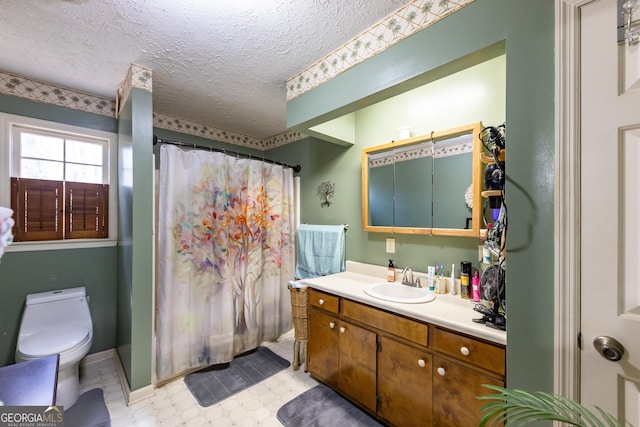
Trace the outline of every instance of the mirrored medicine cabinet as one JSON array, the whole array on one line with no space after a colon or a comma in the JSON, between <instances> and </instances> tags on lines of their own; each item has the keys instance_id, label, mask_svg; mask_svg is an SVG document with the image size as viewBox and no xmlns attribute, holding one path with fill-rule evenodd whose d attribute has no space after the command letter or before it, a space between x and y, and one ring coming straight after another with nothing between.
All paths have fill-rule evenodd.
<instances>
[{"instance_id":1,"label":"mirrored medicine cabinet","mask_svg":"<svg viewBox=\"0 0 640 427\"><path fill-rule=\"evenodd\" d=\"M374 232L474 237L479 237L482 217L482 166L480 158L482 146L479 136L482 126L481 122L471 124L362 149L362 217L363 231Z\"/></svg>"}]
</instances>

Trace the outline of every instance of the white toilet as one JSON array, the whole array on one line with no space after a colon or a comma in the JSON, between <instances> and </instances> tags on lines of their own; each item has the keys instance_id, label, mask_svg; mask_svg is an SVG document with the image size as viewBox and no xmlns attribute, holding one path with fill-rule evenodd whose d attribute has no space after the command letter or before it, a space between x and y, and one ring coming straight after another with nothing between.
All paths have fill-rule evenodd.
<instances>
[{"instance_id":1,"label":"white toilet","mask_svg":"<svg viewBox=\"0 0 640 427\"><path fill-rule=\"evenodd\" d=\"M78 366L81 359L88 353L93 341L93 325L84 287L71 288L26 295L25 308L22 317L16 351L16 363L34 359L53 354L60 354L56 400L56 406L71 407L76 401L80 394Z\"/></svg>"}]
</instances>

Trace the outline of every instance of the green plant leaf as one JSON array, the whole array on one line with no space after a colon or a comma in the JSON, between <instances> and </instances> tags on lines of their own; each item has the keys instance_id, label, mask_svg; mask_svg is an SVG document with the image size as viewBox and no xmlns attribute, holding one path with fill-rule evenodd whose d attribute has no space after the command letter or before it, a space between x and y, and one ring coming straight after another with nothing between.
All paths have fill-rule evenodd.
<instances>
[{"instance_id":1,"label":"green plant leaf","mask_svg":"<svg viewBox=\"0 0 640 427\"><path fill-rule=\"evenodd\" d=\"M545 420L562 422L572 426L585 427L622 427L613 416L596 406L596 414L580 404L565 397L542 392L528 392L516 389L508 389L497 386L484 384L483 386L498 393L479 396L478 399L489 401L480 409L483 415L479 427L488 427L496 425L503 425L506 420L509 427L525 426L535 421Z\"/></svg>"}]
</instances>

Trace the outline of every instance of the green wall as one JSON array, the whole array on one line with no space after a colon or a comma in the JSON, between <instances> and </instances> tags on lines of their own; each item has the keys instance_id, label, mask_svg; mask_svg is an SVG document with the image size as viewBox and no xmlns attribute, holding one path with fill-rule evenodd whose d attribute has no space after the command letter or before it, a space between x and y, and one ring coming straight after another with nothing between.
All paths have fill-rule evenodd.
<instances>
[{"instance_id":1,"label":"green wall","mask_svg":"<svg viewBox=\"0 0 640 427\"><path fill-rule=\"evenodd\" d=\"M46 251L4 253L0 265L0 326L0 366L14 363L15 347L26 294L79 286L86 286L94 329L93 343L89 353L106 350L115 347L116 309L116 292L115 283L116 247L107 248L54 250Z\"/></svg>"},{"instance_id":2,"label":"green wall","mask_svg":"<svg viewBox=\"0 0 640 427\"><path fill-rule=\"evenodd\" d=\"M363 108L451 73L496 56L496 51L506 52L507 202L509 208L507 297L508 303L508 343L507 358L508 386L533 390L553 391L553 204L554 124L554 5L553 0L477 0L459 11L389 48L318 87L289 101L287 107L287 123L290 128L300 130ZM360 163L349 149L312 139L270 151L290 162L298 160L302 165L302 222L337 223L354 219L355 190L342 190L360 183ZM435 257L438 252L476 259L473 239L396 236L396 248L409 265L423 265L428 256ZM382 264L386 258L383 247L386 236L371 233L361 236L358 230L359 221L354 223L347 236L347 255L351 259ZM321 179L336 180L335 209L319 209L315 189Z\"/></svg>"},{"instance_id":3,"label":"green wall","mask_svg":"<svg viewBox=\"0 0 640 427\"><path fill-rule=\"evenodd\" d=\"M0 111L6 113L66 124L114 133L117 133L117 122L115 118L67 108L51 104L46 104L33 101L26 99L0 94Z\"/></svg>"},{"instance_id":4,"label":"green wall","mask_svg":"<svg viewBox=\"0 0 640 427\"><path fill-rule=\"evenodd\" d=\"M132 317L133 257L132 253L133 245L133 141L133 121L132 102L129 97L121 108L118 126L118 225L117 278L117 312L118 316L116 349L131 388L132 364L131 360L132 354L131 346L132 342Z\"/></svg>"},{"instance_id":5,"label":"green wall","mask_svg":"<svg viewBox=\"0 0 640 427\"><path fill-rule=\"evenodd\" d=\"M116 247L110 247L86 249L73 249L20 252L5 252L0 263L0 344L0 366L14 363L15 347L26 294L78 286L86 286L94 328L94 338L90 353L114 348L116 340ZM4 95L0 95L0 111L7 113L116 133L116 119Z\"/></svg>"},{"instance_id":6,"label":"green wall","mask_svg":"<svg viewBox=\"0 0 640 427\"><path fill-rule=\"evenodd\" d=\"M357 142L361 148L387 143L398 138L398 128L406 126L411 129L411 136L428 135L433 131L440 131L481 121L486 125L496 125L505 121L506 98L506 63L505 46L501 45L488 52L484 56L480 55L466 62L466 68L459 70L460 66L450 66L451 74L421 86L359 110L355 113Z\"/></svg>"},{"instance_id":7,"label":"green wall","mask_svg":"<svg viewBox=\"0 0 640 427\"><path fill-rule=\"evenodd\" d=\"M507 197L509 209L508 263L509 341L507 356L508 386L527 389L551 391L553 382L553 138L554 85L553 64L554 21L552 0L476 0L459 11L373 57L322 85L290 101L287 107L287 126L302 130L342 116L506 53L506 117L508 130ZM133 391L150 383L152 298L151 271L151 165L150 148L151 132L151 96L135 94L127 120L132 120L129 131L133 147L141 149L131 153L136 163L130 195L125 190L119 198L132 201L123 208L130 211L129 234L131 242L119 236L126 247L5 254L0 265L0 365L12 362L21 306L27 293L58 288L60 282L84 282L91 292L102 296L91 300L95 329L100 330L91 352L118 346ZM267 151L266 156L302 166L302 221L310 223L348 223L352 226L347 234L347 255L349 259L379 264L385 262L384 234L362 232L360 228L360 146L348 148L312 138ZM396 256L404 263L417 269L436 258L476 259L476 241L472 239L396 235ZM0 111L115 132L117 124L114 119L0 95ZM336 182L336 193L330 208L322 208L315 189L326 178ZM116 317L114 304L118 295L117 338L111 333ZM395 128L390 127L387 135L380 135L383 141L396 137Z\"/></svg>"},{"instance_id":8,"label":"green wall","mask_svg":"<svg viewBox=\"0 0 640 427\"><path fill-rule=\"evenodd\" d=\"M348 148L311 138L268 151L270 156L301 164L301 222L311 223L350 224L347 240L347 259L382 265L390 257L398 267L408 266L418 271L426 271L428 265L444 264L449 271L452 263L458 272L460 260L469 260L477 266L478 239L375 233L362 233L361 188L361 153L364 148L389 142L398 138L398 127L409 126L414 136L480 121L490 124L499 124L505 121L506 99L506 59L503 49L492 49L490 55L478 56L478 64L467 62L464 70L456 68L453 74L356 111L353 116L355 144ZM334 202L329 208L320 208L320 199L316 192L318 185L326 179L336 183ZM396 254L385 254L386 237L396 238Z\"/></svg>"},{"instance_id":9,"label":"green wall","mask_svg":"<svg viewBox=\"0 0 640 427\"><path fill-rule=\"evenodd\" d=\"M375 145L387 143L398 138L398 127L408 126L411 130L411 136L428 135L433 131L440 131L481 121L488 125L498 125L506 120L506 57L498 48L491 52L499 56L488 58L478 56L479 63L442 78L357 111L355 123L356 143L354 147L357 151ZM459 265L460 260L477 261L477 240L465 239L472 254L438 249L433 252L421 244L417 247L403 243L405 237L397 235L397 249L396 260L399 266L406 265L424 272L429 264L445 264L448 270L452 263ZM458 228L464 228L466 213L463 196L464 191L471 182L471 169L454 173L452 181L463 189L451 194L452 202L436 203L434 207L435 216L442 219L440 206L453 206L457 200L460 206L458 213ZM412 171L406 169L404 181L396 186L396 194L401 192L399 188L411 186L406 182L419 176ZM396 168L396 185L398 177L410 162L405 162ZM369 249L378 256L385 251L384 247L377 246ZM420 241L436 243L444 238L431 236ZM453 161L457 156L436 160L439 164ZM436 191L436 197L441 199L447 197L447 192ZM436 188L440 188L440 181L436 172ZM466 176L464 183L456 180L456 176L461 177ZM423 180L416 185L427 186L428 182ZM431 227L431 218L424 227ZM447 219L454 219L447 213ZM423 210L432 208L430 204ZM404 260L413 256L411 261ZM401 202L405 207L409 203ZM374 257L370 262L377 262ZM417 260L414 255L421 256Z\"/></svg>"},{"instance_id":10,"label":"green wall","mask_svg":"<svg viewBox=\"0 0 640 427\"><path fill-rule=\"evenodd\" d=\"M152 123L152 96L150 92L133 88L122 109L119 121L119 208L118 285L118 326L117 349L132 391L150 385L152 376L153 274L153 174L152 151L153 130Z\"/></svg>"}]
</instances>

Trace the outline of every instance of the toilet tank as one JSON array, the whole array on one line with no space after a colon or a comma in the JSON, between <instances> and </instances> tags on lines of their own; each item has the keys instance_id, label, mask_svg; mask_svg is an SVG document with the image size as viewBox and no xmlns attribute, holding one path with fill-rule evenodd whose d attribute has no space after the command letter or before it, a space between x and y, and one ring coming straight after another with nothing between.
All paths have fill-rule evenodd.
<instances>
[{"instance_id":1,"label":"toilet tank","mask_svg":"<svg viewBox=\"0 0 640 427\"><path fill-rule=\"evenodd\" d=\"M27 335L40 328L44 325L54 325L59 326L69 323L86 325L91 331L92 327L92 322L86 295L86 291L85 287L70 288L26 295L24 314L23 312L20 330L20 335Z\"/></svg>"},{"instance_id":2,"label":"toilet tank","mask_svg":"<svg viewBox=\"0 0 640 427\"><path fill-rule=\"evenodd\" d=\"M86 296L86 287L76 287L72 288L50 291L26 295L26 299L25 304L28 305L38 304L63 300L68 299L77 298Z\"/></svg>"}]
</instances>

